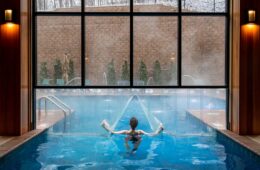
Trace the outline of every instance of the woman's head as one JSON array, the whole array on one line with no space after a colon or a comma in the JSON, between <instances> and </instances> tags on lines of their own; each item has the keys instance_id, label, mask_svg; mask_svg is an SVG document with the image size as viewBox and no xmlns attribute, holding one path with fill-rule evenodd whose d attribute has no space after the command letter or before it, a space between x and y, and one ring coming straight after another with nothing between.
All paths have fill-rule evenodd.
<instances>
[{"instance_id":1,"label":"woman's head","mask_svg":"<svg viewBox=\"0 0 260 170\"><path fill-rule=\"evenodd\" d=\"M132 130L136 130L134 129L136 128L138 124L138 120L134 117L133 116L130 120L130 125Z\"/></svg>"}]
</instances>

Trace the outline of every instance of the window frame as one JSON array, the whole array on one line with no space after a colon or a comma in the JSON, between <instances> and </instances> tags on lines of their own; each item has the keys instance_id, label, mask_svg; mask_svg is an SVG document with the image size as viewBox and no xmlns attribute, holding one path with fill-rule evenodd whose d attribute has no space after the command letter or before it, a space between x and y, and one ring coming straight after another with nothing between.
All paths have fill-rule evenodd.
<instances>
[{"instance_id":1,"label":"window frame","mask_svg":"<svg viewBox=\"0 0 260 170\"><path fill-rule=\"evenodd\" d=\"M32 116L33 123L33 127L35 128L36 116L36 89L94 89L101 88L108 89L112 88L116 89L133 88L145 88L149 89L156 88L196 89L226 89L226 119L227 129L231 128L230 127L229 104L229 99L230 69L230 4L229 0L226 0L226 8L225 12L182 12L182 0L177 0L178 6L178 11L174 12L134 12L134 0L130 0L129 7L129 12L85 12L85 0L81 0L81 12L45 12L37 11L36 6L36 0L32 0L32 83L33 91L32 95L33 99L33 110L34 114ZM129 46L130 62L129 66L130 72L130 86L105 86L95 85L85 86L85 50L86 46L85 31L86 23L85 16L126 16L130 18L130 42ZM37 76L37 32L37 16L77 16L81 17L81 85L73 86L54 86L56 85L46 86L38 85L37 82L38 81ZM177 33L177 85L145 86L135 86L134 83L134 27L133 29L134 20L133 22L135 16L144 16L148 17L157 16L173 16L178 18ZM182 16L202 16L215 17L213 16L225 17L225 83L222 85L182 85Z\"/></svg>"}]
</instances>

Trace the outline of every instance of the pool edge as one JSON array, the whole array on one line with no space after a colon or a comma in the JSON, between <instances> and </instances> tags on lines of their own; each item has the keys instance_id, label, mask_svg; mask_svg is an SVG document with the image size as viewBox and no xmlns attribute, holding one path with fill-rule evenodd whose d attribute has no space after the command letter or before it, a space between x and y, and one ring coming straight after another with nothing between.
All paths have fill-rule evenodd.
<instances>
[{"instance_id":1,"label":"pool edge","mask_svg":"<svg viewBox=\"0 0 260 170\"><path fill-rule=\"evenodd\" d=\"M260 144L256 142L251 139L250 140L247 136L243 136L236 134L233 132L229 130L221 130L216 128L204 121L200 119L191 113L190 110L186 110L186 113L190 114L188 115L196 119L207 126L212 128L213 129L218 133L221 133L219 134L223 135L234 142L241 145L242 146L246 149L247 149L260 157Z\"/></svg>"}]
</instances>

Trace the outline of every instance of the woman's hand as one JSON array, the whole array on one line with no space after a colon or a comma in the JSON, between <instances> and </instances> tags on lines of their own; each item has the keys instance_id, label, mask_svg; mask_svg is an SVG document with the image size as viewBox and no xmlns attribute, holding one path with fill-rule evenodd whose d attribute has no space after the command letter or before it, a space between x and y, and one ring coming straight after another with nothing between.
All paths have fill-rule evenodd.
<instances>
[{"instance_id":1,"label":"woman's hand","mask_svg":"<svg viewBox=\"0 0 260 170\"><path fill-rule=\"evenodd\" d=\"M158 131L159 133L163 131L164 129L163 124L161 122L159 125Z\"/></svg>"},{"instance_id":2,"label":"woman's hand","mask_svg":"<svg viewBox=\"0 0 260 170\"><path fill-rule=\"evenodd\" d=\"M100 125L106 130L111 133L113 133L112 128L111 130L110 126L106 120L103 120Z\"/></svg>"}]
</instances>

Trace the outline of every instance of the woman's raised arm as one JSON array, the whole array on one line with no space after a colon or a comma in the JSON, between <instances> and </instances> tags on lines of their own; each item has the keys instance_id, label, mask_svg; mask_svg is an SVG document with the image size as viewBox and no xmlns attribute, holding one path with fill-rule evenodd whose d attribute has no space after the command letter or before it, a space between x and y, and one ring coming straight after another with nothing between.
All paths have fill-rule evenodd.
<instances>
[{"instance_id":1,"label":"woman's raised arm","mask_svg":"<svg viewBox=\"0 0 260 170\"><path fill-rule=\"evenodd\" d=\"M103 120L100 125L106 130L110 133L113 134L127 134L128 132L128 130L115 131L113 130L112 129L109 124L106 120Z\"/></svg>"},{"instance_id":2,"label":"woman's raised arm","mask_svg":"<svg viewBox=\"0 0 260 170\"><path fill-rule=\"evenodd\" d=\"M154 136L155 136L161 133L164 129L162 124L160 124L158 128L155 132L149 133L142 130L139 130L139 132L141 135Z\"/></svg>"}]
</instances>

